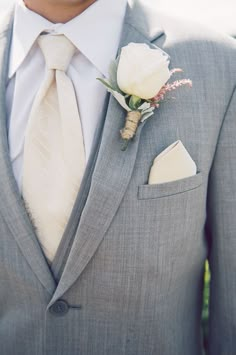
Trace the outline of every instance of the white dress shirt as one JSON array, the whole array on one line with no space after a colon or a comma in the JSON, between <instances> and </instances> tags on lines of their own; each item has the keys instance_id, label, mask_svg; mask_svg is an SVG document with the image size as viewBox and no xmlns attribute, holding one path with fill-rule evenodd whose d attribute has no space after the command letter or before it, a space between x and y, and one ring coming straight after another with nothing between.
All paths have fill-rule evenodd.
<instances>
[{"instance_id":1,"label":"white dress shirt","mask_svg":"<svg viewBox=\"0 0 236 355\"><path fill-rule=\"evenodd\" d=\"M23 0L16 3L12 42L10 54L9 77L6 95L6 99L8 115L8 135L10 154L14 174L20 191L22 186L22 171L24 147L24 136L33 100L43 80L45 73L45 65L43 56L37 44L36 40L43 31L52 33L63 34L68 37L78 50L75 54L68 69L68 74L72 81L76 92L83 132L86 156L86 162L90 153L96 128L101 117L106 96L106 90L96 78L108 75L110 62L116 58L125 14L127 0L98 0L80 15L65 24L54 24L37 14L29 10L24 4Z\"/></svg>"}]
</instances>

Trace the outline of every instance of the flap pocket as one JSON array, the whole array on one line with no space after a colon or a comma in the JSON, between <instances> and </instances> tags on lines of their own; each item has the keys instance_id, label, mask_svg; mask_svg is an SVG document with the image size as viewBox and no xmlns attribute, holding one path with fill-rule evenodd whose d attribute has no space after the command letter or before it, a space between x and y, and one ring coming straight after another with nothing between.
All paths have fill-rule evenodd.
<instances>
[{"instance_id":1,"label":"flap pocket","mask_svg":"<svg viewBox=\"0 0 236 355\"><path fill-rule=\"evenodd\" d=\"M149 184L144 185L140 185L138 188L138 199L153 199L170 196L186 192L198 188L202 183L202 173L200 172L195 175L194 176L179 180L171 182L161 184L147 185Z\"/></svg>"}]
</instances>

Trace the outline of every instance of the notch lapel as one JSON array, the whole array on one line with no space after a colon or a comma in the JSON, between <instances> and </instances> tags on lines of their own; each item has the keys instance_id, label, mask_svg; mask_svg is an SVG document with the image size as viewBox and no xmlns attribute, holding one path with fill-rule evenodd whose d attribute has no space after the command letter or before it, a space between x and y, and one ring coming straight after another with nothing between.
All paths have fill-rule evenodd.
<instances>
[{"instance_id":1,"label":"notch lapel","mask_svg":"<svg viewBox=\"0 0 236 355\"><path fill-rule=\"evenodd\" d=\"M103 239L115 215L124 196L131 178L136 159L141 132L145 124L145 122L139 126L137 133L133 141L125 152L121 152L121 142L119 133L125 122L126 113L113 97L110 97L107 114L105 121L101 144L91 183L90 191L79 224L71 251L55 293L48 307L49 307L66 292L79 277L95 253ZM150 41L140 32L136 30L132 23L130 13L135 11L128 6L120 48L131 42L145 43L151 46ZM160 30L158 36L164 32Z\"/></svg>"},{"instance_id":2,"label":"notch lapel","mask_svg":"<svg viewBox=\"0 0 236 355\"><path fill-rule=\"evenodd\" d=\"M56 287L55 282L39 245L31 222L26 211L22 200L13 174L9 153L7 134L7 121L6 106L5 102L6 98L6 86L8 69L10 45L11 41L13 22L13 11L10 11L4 18L3 22L0 25L0 66L1 70L0 77L0 159L0 198L1 202L0 209L0 213L7 224L20 249L36 276L49 293L52 294Z\"/></svg>"}]
</instances>

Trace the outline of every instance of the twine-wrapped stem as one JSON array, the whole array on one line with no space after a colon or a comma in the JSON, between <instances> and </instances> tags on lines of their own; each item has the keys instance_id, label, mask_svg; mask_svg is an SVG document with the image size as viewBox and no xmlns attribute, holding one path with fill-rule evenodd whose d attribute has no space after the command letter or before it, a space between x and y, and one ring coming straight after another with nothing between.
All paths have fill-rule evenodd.
<instances>
[{"instance_id":1,"label":"twine-wrapped stem","mask_svg":"<svg viewBox=\"0 0 236 355\"><path fill-rule=\"evenodd\" d=\"M126 150L128 146L129 141L135 136L136 132L142 116L140 111L131 111L130 113L129 111L126 118L125 127L120 131L123 142L122 150Z\"/></svg>"}]
</instances>

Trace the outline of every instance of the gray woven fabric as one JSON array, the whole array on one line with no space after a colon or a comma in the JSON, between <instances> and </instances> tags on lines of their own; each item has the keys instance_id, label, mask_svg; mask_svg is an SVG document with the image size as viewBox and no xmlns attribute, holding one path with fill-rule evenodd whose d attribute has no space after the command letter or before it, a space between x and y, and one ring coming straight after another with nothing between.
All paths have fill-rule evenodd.
<instances>
[{"instance_id":1,"label":"gray woven fabric","mask_svg":"<svg viewBox=\"0 0 236 355\"><path fill-rule=\"evenodd\" d=\"M209 254L212 271L211 310L209 343L211 355L234 355L236 346L236 284L235 280L236 262L235 254L236 248L236 97L234 93L236 80L236 41L201 28L193 29L191 24L179 23L134 4L132 8L128 6L121 47L130 42L151 43L160 47L170 55L172 67L181 67L193 82L192 90L184 88L175 92L176 99L163 104L154 117L140 127L136 137L125 153L120 150L119 130L123 127L125 112L112 97L109 102L98 156L92 176L90 188L68 258L64 263L62 275L57 283L41 251L34 231L19 195L9 159L6 124L5 90L12 22L12 14L2 18L0 33L0 224L0 355L201 355L201 334L200 327L204 260ZM198 174L188 179L167 184L147 186L149 171L155 156L177 139L181 140L198 166ZM51 308L61 298L70 306L67 313L60 308L55 312ZM68 222L76 226L76 212Z\"/></svg>"}]
</instances>

